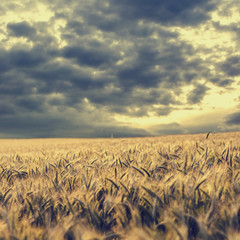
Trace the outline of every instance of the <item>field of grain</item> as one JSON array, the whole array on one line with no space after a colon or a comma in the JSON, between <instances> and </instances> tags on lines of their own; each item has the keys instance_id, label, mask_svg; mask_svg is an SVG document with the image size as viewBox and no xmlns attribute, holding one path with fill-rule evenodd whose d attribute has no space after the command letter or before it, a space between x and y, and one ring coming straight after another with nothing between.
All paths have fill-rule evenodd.
<instances>
[{"instance_id":1,"label":"field of grain","mask_svg":"<svg viewBox=\"0 0 240 240\"><path fill-rule=\"evenodd\" d=\"M101 139L52 139L0 140L0 239L52 239L56 240L65 239L71 240L76 239L137 239L183 239L240 239L240 132L231 133L167 136L151 138Z\"/></svg>"}]
</instances>

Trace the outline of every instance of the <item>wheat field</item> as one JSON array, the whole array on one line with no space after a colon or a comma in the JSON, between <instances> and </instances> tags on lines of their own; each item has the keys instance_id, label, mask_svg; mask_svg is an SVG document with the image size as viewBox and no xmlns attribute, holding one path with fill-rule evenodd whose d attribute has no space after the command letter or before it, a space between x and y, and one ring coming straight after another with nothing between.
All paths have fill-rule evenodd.
<instances>
[{"instance_id":1,"label":"wheat field","mask_svg":"<svg viewBox=\"0 0 240 240\"><path fill-rule=\"evenodd\" d=\"M169 136L142 138L78 139L0 139L0 239L51 239L55 240L94 239L137 239L164 239L168 240L177 239L227 239L231 240L240 239L240 132L225 133Z\"/></svg>"}]
</instances>

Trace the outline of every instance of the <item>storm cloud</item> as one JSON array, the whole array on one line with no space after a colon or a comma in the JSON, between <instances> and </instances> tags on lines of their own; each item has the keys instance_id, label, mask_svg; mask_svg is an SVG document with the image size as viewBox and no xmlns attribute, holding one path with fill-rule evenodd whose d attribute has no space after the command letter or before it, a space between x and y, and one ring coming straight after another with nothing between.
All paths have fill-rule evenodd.
<instances>
[{"instance_id":1,"label":"storm cloud","mask_svg":"<svg viewBox=\"0 0 240 240\"><path fill-rule=\"evenodd\" d=\"M222 1L207 0L193 1L184 0L180 2L175 0L161 1L152 0L148 1L119 1L113 0L91 1L83 0L79 2L69 1L42 1L41 5L37 1L33 1L27 5L19 5L10 0L9 4L2 2L3 8L17 13L15 19L3 12L0 36L0 132L2 137L108 137L112 134L116 136L142 136L159 134L188 133L195 131L172 119L168 124L162 123L153 127L138 126L130 123L132 119L138 119L156 117L160 119L169 117L182 109L187 109L191 112L195 104L200 105L212 90L213 86L217 87L223 91L227 87L234 87L238 80L240 66L239 53L225 55L217 62L214 50L207 49L205 45L196 47L191 40L186 40L183 36L184 31L198 29L204 26L212 26L219 32L229 31L213 20L211 14L222 6ZM231 115L226 123L231 124L239 118ZM185 92L189 85L192 90Z\"/></svg>"},{"instance_id":2,"label":"storm cloud","mask_svg":"<svg viewBox=\"0 0 240 240\"><path fill-rule=\"evenodd\" d=\"M110 9L114 9L115 11L119 13L122 18L131 19L142 19L158 23L172 25L194 25L198 24L203 21L205 21L209 18L208 13L214 9L216 5L216 1L207 1L203 0L197 1L192 1L184 0L180 2L175 0L157 1L156 0L144 1L134 0L130 2L126 0L120 1L115 0L110 2Z\"/></svg>"},{"instance_id":3,"label":"storm cloud","mask_svg":"<svg viewBox=\"0 0 240 240\"><path fill-rule=\"evenodd\" d=\"M7 24L7 29L10 35L17 37L25 37L29 38L36 34L36 29L29 24L29 23L25 21L23 22L15 23L11 23Z\"/></svg>"},{"instance_id":4,"label":"storm cloud","mask_svg":"<svg viewBox=\"0 0 240 240\"><path fill-rule=\"evenodd\" d=\"M227 117L226 123L229 125L238 125L239 127L240 123L240 112L237 112L233 113L228 116Z\"/></svg>"},{"instance_id":5,"label":"storm cloud","mask_svg":"<svg viewBox=\"0 0 240 240\"><path fill-rule=\"evenodd\" d=\"M205 96L208 89L205 85L201 85L199 84L195 86L195 87L188 96L188 102L191 104L195 104L200 103L204 96Z\"/></svg>"},{"instance_id":6,"label":"storm cloud","mask_svg":"<svg viewBox=\"0 0 240 240\"><path fill-rule=\"evenodd\" d=\"M230 56L232 57L228 57L226 60L221 66L222 71L223 71L229 76L239 76L240 74L240 56Z\"/></svg>"}]
</instances>

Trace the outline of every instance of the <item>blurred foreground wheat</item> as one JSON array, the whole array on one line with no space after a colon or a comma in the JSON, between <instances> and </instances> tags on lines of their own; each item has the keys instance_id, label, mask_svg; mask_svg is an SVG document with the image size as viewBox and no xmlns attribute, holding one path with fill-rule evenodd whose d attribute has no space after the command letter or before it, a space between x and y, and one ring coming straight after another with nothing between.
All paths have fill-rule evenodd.
<instances>
[{"instance_id":1,"label":"blurred foreground wheat","mask_svg":"<svg viewBox=\"0 0 240 240\"><path fill-rule=\"evenodd\" d=\"M150 138L106 139L53 139L21 140L0 140L0 239L66 239L70 240L79 239L137 239L240 239L240 133L212 134L170 136Z\"/></svg>"}]
</instances>

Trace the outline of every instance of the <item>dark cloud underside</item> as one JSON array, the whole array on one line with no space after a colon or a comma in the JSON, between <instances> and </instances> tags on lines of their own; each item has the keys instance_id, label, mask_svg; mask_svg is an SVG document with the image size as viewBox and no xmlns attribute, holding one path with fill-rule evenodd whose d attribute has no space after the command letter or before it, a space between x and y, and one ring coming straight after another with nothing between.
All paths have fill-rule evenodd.
<instances>
[{"instance_id":1,"label":"dark cloud underside","mask_svg":"<svg viewBox=\"0 0 240 240\"><path fill-rule=\"evenodd\" d=\"M30 37L36 34L36 29L31 26L28 22L24 21L25 22L14 23L10 23L7 25L7 29L10 34L16 37Z\"/></svg>"},{"instance_id":2,"label":"dark cloud underside","mask_svg":"<svg viewBox=\"0 0 240 240\"><path fill-rule=\"evenodd\" d=\"M226 60L221 66L222 71L224 71L227 75L232 77L235 76L240 76L240 56L231 56L232 57L228 57Z\"/></svg>"},{"instance_id":3,"label":"dark cloud underside","mask_svg":"<svg viewBox=\"0 0 240 240\"><path fill-rule=\"evenodd\" d=\"M198 84L188 96L188 103L193 104L200 103L204 96L205 96L208 89L205 85L202 85Z\"/></svg>"},{"instance_id":4,"label":"dark cloud underside","mask_svg":"<svg viewBox=\"0 0 240 240\"><path fill-rule=\"evenodd\" d=\"M240 112L235 112L237 113L233 113L227 117L226 123L229 125L236 125L240 126Z\"/></svg>"},{"instance_id":5,"label":"dark cloud underside","mask_svg":"<svg viewBox=\"0 0 240 240\"><path fill-rule=\"evenodd\" d=\"M209 18L208 13L214 9L216 5L216 1L208 1L204 0L194 1L185 0L181 1L171 0L165 0L161 1L153 0L146 1L142 0L135 0L129 1L125 0L119 1L115 0L111 1L110 8L112 11L112 7L115 11L120 12L121 17L127 19L142 19L158 23L172 25L194 25L198 24L203 21L205 21Z\"/></svg>"},{"instance_id":6,"label":"dark cloud underside","mask_svg":"<svg viewBox=\"0 0 240 240\"><path fill-rule=\"evenodd\" d=\"M54 14L48 21L38 21L37 14L35 20L7 21L1 42L0 51L0 131L4 136L41 137L72 137L94 137L109 136L113 133L117 136L141 136L153 133L118 122L114 117L116 114L126 117L132 117L167 116L180 107L184 108L185 101L178 99L185 86L193 86L193 90L186 95L188 104L200 104L211 89L206 84L210 82L223 89L236 83L234 77L240 76L240 55L228 56L225 60L215 65L219 72L215 73L209 69L209 63L201 58L192 44L183 40L174 28L197 27L211 20L210 13L218 8L218 1L208 0L188 1L165 0L161 1L153 0L145 1L141 0L121 1L114 0L90 1L84 0L80 2L72 1L56 1L42 1ZM167 125L159 125L155 133L184 133L178 123ZM36 9L37 2L33 1L27 6L3 3L5 9L11 9L17 12L28 9L32 11ZM227 121L228 125L232 121L236 124L238 117L234 115ZM207 82L204 84L199 83L203 79ZM57 25L61 20L63 25ZM5 42L10 43L5 48Z\"/></svg>"}]
</instances>

